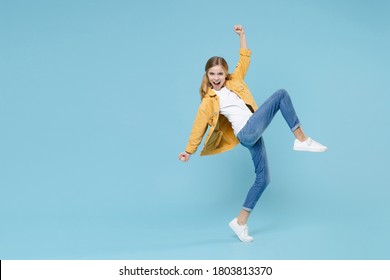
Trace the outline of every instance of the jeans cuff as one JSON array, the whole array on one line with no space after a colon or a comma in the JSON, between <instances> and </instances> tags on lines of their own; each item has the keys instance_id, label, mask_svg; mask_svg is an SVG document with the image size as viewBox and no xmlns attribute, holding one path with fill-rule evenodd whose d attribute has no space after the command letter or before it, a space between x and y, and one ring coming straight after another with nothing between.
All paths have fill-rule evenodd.
<instances>
[{"instance_id":1,"label":"jeans cuff","mask_svg":"<svg viewBox=\"0 0 390 280\"><path fill-rule=\"evenodd\" d=\"M244 210L248 212L251 212L253 209L245 207L243 207L243 211Z\"/></svg>"},{"instance_id":2,"label":"jeans cuff","mask_svg":"<svg viewBox=\"0 0 390 280\"><path fill-rule=\"evenodd\" d=\"M291 130L293 132L301 126L301 125L299 122L298 124L294 126Z\"/></svg>"}]
</instances>

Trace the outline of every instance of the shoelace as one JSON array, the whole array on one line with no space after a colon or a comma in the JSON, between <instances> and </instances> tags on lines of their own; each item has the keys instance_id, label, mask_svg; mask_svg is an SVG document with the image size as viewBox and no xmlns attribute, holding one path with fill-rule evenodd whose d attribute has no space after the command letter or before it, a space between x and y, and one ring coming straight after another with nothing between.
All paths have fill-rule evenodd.
<instances>
[{"instance_id":1,"label":"shoelace","mask_svg":"<svg viewBox=\"0 0 390 280\"><path fill-rule=\"evenodd\" d=\"M244 237L248 237L248 230L249 230L247 226L246 225L243 231L243 235Z\"/></svg>"},{"instance_id":2,"label":"shoelace","mask_svg":"<svg viewBox=\"0 0 390 280\"><path fill-rule=\"evenodd\" d=\"M312 140L309 136L306 141L309 146L312 144Z\"/></svg>"}]
</instances>

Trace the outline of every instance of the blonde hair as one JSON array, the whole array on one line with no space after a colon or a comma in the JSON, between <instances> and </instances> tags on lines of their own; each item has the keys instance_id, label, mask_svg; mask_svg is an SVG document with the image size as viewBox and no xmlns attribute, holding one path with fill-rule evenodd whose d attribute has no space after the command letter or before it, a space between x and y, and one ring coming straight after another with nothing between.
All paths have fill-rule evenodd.
<instances>
[{"instance_id":1,"label":"blonde hair","mask_svg":"<svg viewBox=\"0 0 390 280\"><path fill-rule=\"evenodd\" d=\"M209 69L215 66L221 66L224 71L226 76L226 80L229 80L230 77L228 71L228 65L224 58L216 56L214 56L207 61L205 67L205 74L204 74L200 88L200 92L201 100L207 92L209 87L211 86L211 84L208 78L207 74Z\"/></svg>"}]
</instances>

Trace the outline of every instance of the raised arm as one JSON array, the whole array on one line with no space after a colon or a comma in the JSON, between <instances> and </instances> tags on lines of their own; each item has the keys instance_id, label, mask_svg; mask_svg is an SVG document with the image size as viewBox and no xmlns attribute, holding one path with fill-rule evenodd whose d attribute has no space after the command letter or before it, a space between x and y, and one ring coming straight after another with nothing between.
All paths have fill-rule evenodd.
<instances>
[{"instance_id":1,"label":"raised arm","mask_svg":"<svg viewBox=\"0 0 390 280\"><path fill-rule=\"evenodd\" d=\"M247 42L246 38L245 33L244 27L241 25L235 25L234 28L235 33L237 33L239 35L240 39L240 48L244 49L248 49Z\"/></svg>"},{"instance_id":2,"label":"raised arm","mask_svg":"<svg viewBox=\"0 0 390 280\"><path fill-rule=\"evenodd\" d=\"M244 80L246 74L249 67L250 62L251 50L248 49L245 33L244 29L242 25L235 25L234 28L235 33L239 34L240 40L240 58L236 67L234 71L231 75L241 79Z\"/></svg>"}]
</instances>

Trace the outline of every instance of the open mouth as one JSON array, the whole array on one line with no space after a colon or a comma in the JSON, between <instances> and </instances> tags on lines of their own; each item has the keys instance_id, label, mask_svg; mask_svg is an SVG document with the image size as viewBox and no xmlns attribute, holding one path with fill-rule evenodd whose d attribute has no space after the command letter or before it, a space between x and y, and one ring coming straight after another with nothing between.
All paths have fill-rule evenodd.
<instances>
[{"instance_id":1,"label":"open mouth","mask_svg":"<svg viewBox=\"0 0 390 280\"><path fill-rule=\"evenodd\" d=\"M217 86L221 85L221 82L219 81L217 82L213 81L213 85L219 87Z\"/></svg>"}]
</instances>

